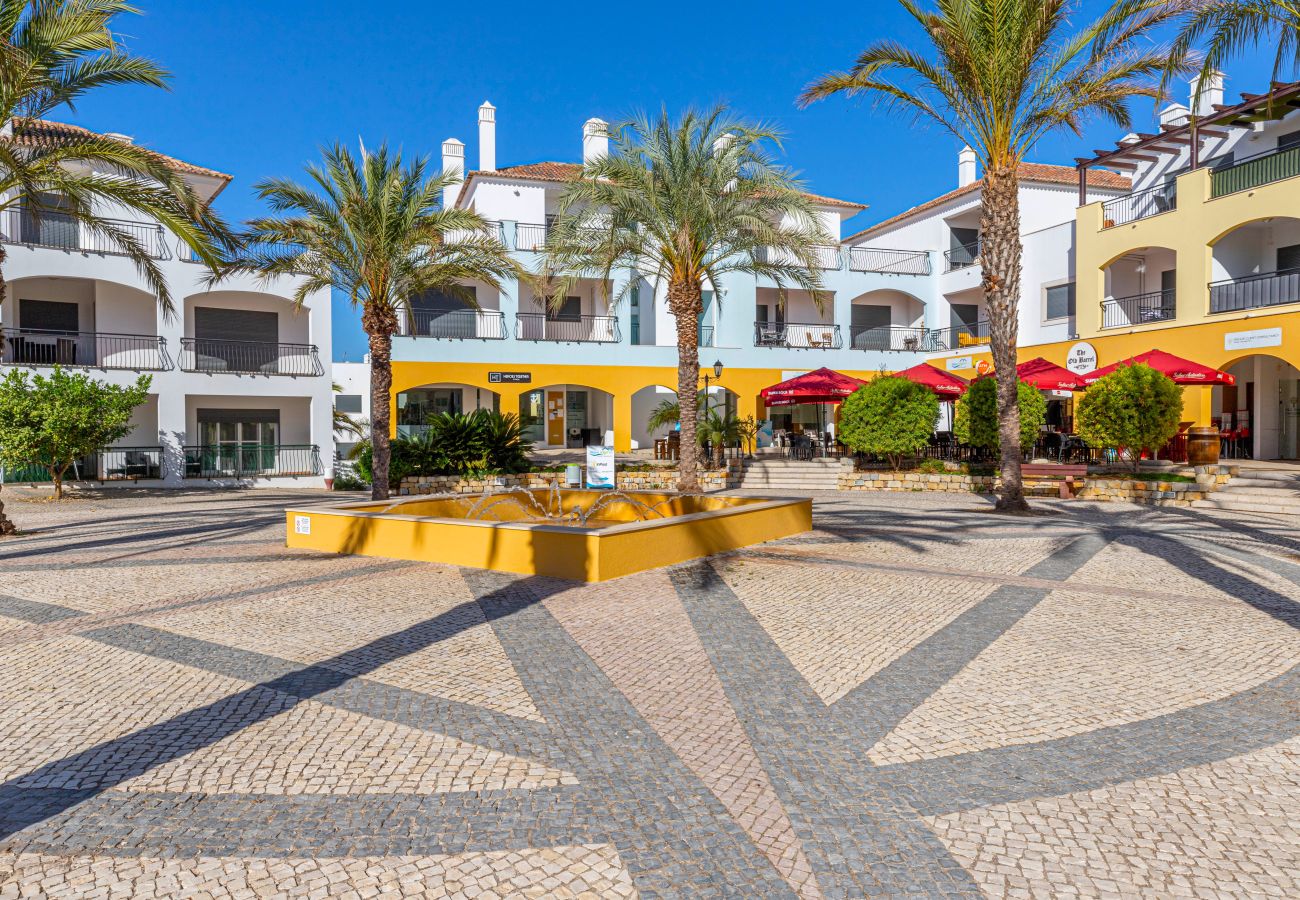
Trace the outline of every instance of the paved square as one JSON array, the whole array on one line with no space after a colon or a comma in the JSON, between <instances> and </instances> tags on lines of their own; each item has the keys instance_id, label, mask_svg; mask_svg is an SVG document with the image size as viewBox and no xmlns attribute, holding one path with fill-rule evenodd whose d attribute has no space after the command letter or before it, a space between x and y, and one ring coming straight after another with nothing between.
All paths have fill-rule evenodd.
<instances>
[{"instance_id":1,"label":"paved square","mask_svg":"<svg viewBox=\"0 0 1300 900\"><path fill-rule=\"evenodd\" d=\"M30 492L5 490L11 512L29 532L0 546L0 897L957 897L1300 896L1300 541L1292 521L1040 500L1040 517L1002 519L979 497L928 494L818 495L813 533L716 558L591 586L384 559L333 557L284 549L282 509L305 501L302 492L105 494L61 504L24 503Z\"/></svg>"}]
</instances>

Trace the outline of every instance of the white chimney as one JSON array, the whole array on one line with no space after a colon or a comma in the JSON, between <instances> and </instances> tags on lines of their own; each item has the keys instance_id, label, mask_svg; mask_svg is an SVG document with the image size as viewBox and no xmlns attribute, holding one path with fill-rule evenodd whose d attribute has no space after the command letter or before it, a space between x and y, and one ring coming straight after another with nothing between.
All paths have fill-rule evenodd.
<instances>
[{"instance_id":1,"label":"white chimney","mask_svg":"<svg viewBox=\"0 0 1300 900\"><path fill-rule=\"evenodd\" d=\"M486 101L479 107L478 116L480 162L479 169L486 172L496 171L496 132L495 107Z\"/></svg>"},{"instance_id":2,"label":"white chimney","mask_svg":"<svg viewBox=\"0 0 1300 900\"><path fill-rule=\"evenodd\" d=\"M1159 120L1161 125L1180 126L1186 124L1190 116L1190 110L1181 104L1171 104L1160 111Z\"/></svg>"},{"instance_id":3,"label":"white chimney","mask_svg":"<svg viewBox=\"0 0 1300 900\"><path fill-rule=\"evenodd\" d=\"M457 179L444 189L443 200L444 207L450 208L456 205L464 178L464 143L452 137L442 143L442 169L444 173L455 173Z\"/></svg>"},{"instance_id":4,"label":"white chimney","mask_svg":"<svg viewBox=\"0 0 1300 900\"><path fill-rule=\"evenodd\" d=\"M598 118L591 118L584 123L583 130L583 163L587 164L608 155L609 149L608 123Z\"/></svg>"},{"instance_id":5,"label":"white chimney","mask_svg":"<svg viewBox=\"0 0 1300 900\"><path fill-rule=\"evenodd\" d=\"M978 178L977 158L973 149L966 145L959 153L959 187L965 187L976 182Z\"/></svg>"},{"instance_id":6,"label":"white chimney","mask_svg":"<svg viewBox=\"0 0 1300 900\"><path fill-rule=\"evenodd\" d=\"M1200 83L1200 74L1194 76L1189 82L1189 108L1195 110L1197 116L1205 116L1213 113L1213 105L1222 104L1224 97L1224 76L1222 72L1215 71L1208 75L1202 88L1198 103L1197 98L1197 90Z\"/></svg>"},{"instance_id":7,"label":"white chimney","mask_svg":"<svg viewBox=\"0 0 1300 900\"><path fill-rule=\"evenodd\" d=\"M102 137L124 144L133 144L133 138L130 136L125 134L112 132L105 132Z\"/></svg>"}]
</instances>

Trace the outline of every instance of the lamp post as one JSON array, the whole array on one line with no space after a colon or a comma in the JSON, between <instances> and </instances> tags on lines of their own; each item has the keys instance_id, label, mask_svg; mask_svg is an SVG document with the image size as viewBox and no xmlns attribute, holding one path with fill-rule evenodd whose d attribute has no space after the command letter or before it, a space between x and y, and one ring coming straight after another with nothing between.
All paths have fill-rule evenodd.
<instances>
[{"instance_id":1,"label":"lamp post","mask_svg":"<svg viewBox=\"0 0 1300 900\"><path fill-rule=\"evenodd\" d=\"M710 376L707 369L704 374L705 390L705 411L708 412L710 403L709 398ZM722 361L718 360L713 365L712 370L714 379L720 381L722 376L724 367Z\"/></svg>"}]
</instances>

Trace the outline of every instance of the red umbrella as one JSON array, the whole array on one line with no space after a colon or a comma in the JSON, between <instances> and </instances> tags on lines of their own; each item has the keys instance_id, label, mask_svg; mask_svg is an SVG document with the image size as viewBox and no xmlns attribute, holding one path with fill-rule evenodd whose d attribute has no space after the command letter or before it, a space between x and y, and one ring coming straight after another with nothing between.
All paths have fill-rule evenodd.
<instances>
[{"instance_id":1,"label":"red umbrella","mask_svg":"<svg viewBox=\"0 0 1300 900\"><path fill-rule=\"evenodd\" d=\"M969 383L962 379L928 364L922 363L906 370L894 373L894 377L900 377L914 382L928 388L936 394L943 395L959 396L965 393Z\"/></svg>"},{"instance_id":2,"label":"red umbrella","mask_svg":"<svg viewBox=\"0 0 1300 900\"><path fill-rule=\"evenodd\" d=\"M1084 383L1081 377L1060 366L1039 357L1017 365L1017 375L1020 380L1040 390L1073 391L1081 389Z\"/></svg>"},{"instance_id":3,"label":"red umbrella","mask_svg":"<svg viewBox=\"0 0 1300 900\"><path fill-rule=\"evenodd\" d=\"M866 382L825 368L792 378L762 390L760 394L765 405L770 407L808 403L838 403L863 386Z\"/></svg>"},{"instance_id":4,"label":"red umbrella","mask_svg":"<svg viewBox=\"0 0 1300 900\"><path fill-rule=\"evenodd\" d=\"M1175 383L1185 385L1212 384L1235 385L1235 377L1228 373L1184 359L1160 350L1152 350L1096 370L1080 377L1085 386L1093 384L1101 378L1114 372L1121 366L1128 366L1140 363L1145 364L1170 377Z\"/></svg>"}]
</instances>

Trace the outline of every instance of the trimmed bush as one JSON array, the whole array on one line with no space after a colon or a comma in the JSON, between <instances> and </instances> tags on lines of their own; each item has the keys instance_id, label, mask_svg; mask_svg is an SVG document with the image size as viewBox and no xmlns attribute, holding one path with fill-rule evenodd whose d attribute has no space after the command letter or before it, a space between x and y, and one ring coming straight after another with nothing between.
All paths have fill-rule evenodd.
<instances>
[{"instance_id":1,"label":"trimmed bush","mask_svg":"<svg viewBox=\"0 0 1300 900\"><path fill-rule=\"evenodd\" d=\"M1144 364L1121 367L1089 387L1076 409L1075 421L1079 434L1090 446L1128 449L1132 458L1134 472L1138 470L1142 450L1157 451L1176 435L1183 412L1182 390L1172 379Z\"/></svg>"},{"instance_id":2,"label":"trimmed bush","mask_svg":"<svg viewBox=\"0 0 1300 900\"><path fill-rule=\"evenodd\" d=\"M969 446L995 450L999 448L999 433L997 417L997 387L995 378L983 377L975 380L964 395L957 401L954 433L960 442ZM1023 452L1029 451L1038 439L1046 419L1046 402L1039 390L1023 382L1018 382L1018 404L1020 416L1020 445Z\"/></svg>"},{"instance_id":3,"label":"trimmed bush","mask_svg":"<svg viewBox=\"0 0 1300 900\"><path fill-rule=\"evenodd\" d=\"M886 457L896 472L899 468L903 458L916 453L932 436L939 411L939 401L929 389L908 380L881 374L844 400L840 412L839 439L853 451Z\"/></svg>"}]
</instances>

